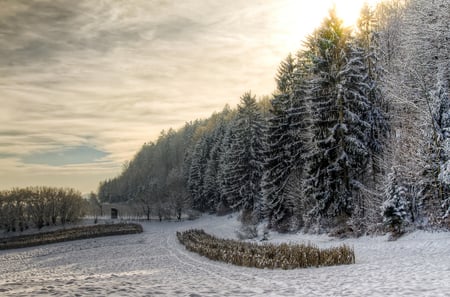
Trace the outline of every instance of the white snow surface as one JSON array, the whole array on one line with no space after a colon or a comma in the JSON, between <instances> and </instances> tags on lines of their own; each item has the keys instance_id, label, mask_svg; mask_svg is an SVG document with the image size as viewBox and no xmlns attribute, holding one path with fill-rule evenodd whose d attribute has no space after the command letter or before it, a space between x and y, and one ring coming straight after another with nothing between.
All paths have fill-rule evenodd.
<instances>
[{"instance_id":1,"label":"white snow surface","mask_svg":"<svg viewBox=\"0 0 450 297\"><path fill-rule=\"evenodd\" d=\"M345 243L355 248L356 264L339 266L289 270L276 270L239 267L224 263L212 261L186 250L176 239L175 231L193 228L201 228L210 233L221 237L236 238L236 230L240 227L235 217L218 217L206 215L197 220L180 222L143 222L144 234L128 235L82 240L14 250L0 251L0 296L210 296L419 296L450 296L450 232L431 232L417 231L393 241L388 241L386 236L351 239L337 239L322 235L289 234L285 235L270 233L270 242L312 242L322 247L335 246Z\"/></svg>"}]
</instances>

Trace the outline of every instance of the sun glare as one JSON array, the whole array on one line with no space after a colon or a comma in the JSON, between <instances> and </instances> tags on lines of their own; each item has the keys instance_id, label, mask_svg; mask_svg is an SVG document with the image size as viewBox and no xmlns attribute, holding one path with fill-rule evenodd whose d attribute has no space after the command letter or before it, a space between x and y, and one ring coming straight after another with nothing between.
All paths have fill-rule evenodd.
<instances>
[{"instance_id":1,"label":"sun glare","mask_svg":"<svg viewBox=\"0 0 450 297\"><path fill-rule=\"evenodd\" d=\"M372 1L364 0L359 1L355 0L336 0L334 1L329 1L333 3L331 5L335 4L338 16L343 19L345 26L354 26L359 18L360 12L364 4L367 3L371 6L375 6L378 0L370 0Z\"/></svg>"},{"instance_id":2,"label":"sun glare","mask_svg":"<svg viewBox=\"0 0 450 297\"><path fill-rule=\"evenodd\" d=\"M279 2L283 4L278 12L274 16L279 29L279 34L278 38L281 43L285 45L288 53L299 49L302 40L316 28L320 25L322 21L327 15L330 9L335 5L338 16L344 21L345 26L355 26L364 3L368 3L371 7L381 0L318 0L314 1L306 0L286 0Z\"/></svg>"}]
</instances>

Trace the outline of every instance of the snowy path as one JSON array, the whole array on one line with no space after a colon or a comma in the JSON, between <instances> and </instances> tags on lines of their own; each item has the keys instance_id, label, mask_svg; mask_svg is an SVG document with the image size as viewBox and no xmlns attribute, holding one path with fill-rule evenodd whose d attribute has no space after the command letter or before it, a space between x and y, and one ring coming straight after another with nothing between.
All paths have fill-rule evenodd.
<instances>
[{"instance_id":1,"label":"snowy path","mask_svg":"<svg viewBox=\"0 0 450 297\"><path fill-rule=\"evenodd\" d=\"M8 251L0 251L0 296L201 296L450 296L450 233L435 233L415 232L395 242L387 242L385 237L343 240L331 239L325 236L297 235L273 235L272 242L289 241L293 242L310 241L322 246L338 245L344 242L355 247L357 261L356 265L292 270L263 270L239 267L209 260L187 251L176 241L175 231L196 227L223 237L233 237L237 222L233 219L205 216L199 220L190 222L155 222L144 224L144 234L100 238Z\"/></svg>"}]
</instances>

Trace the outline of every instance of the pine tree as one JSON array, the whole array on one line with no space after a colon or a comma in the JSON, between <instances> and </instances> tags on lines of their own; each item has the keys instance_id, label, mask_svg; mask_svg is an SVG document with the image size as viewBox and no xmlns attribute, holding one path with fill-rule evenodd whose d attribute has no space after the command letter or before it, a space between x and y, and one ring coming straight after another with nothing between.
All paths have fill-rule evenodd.
<instances>
[{"instance_id":1,"label":"pine tree","mask_svg":"<svg viewBox=\"0 0 450 297\"><path fill-rule=\"evenodd\" d=\"M312 115L312 143L314 151L309 160L309 169L308 192L318 202L313 212L323 217L334 217L340 215L347 217L352 215L354 204L352 195L363 188L362 177L367 168L368 137L370 125L363 117L370 111L371 105L367 97L367 70L364 63L363 51L357 47L351 38L349 29L343 27L342 22L332 9L329 16L315 33L307 39L307 52L312 64L311 68L313 76L308 93L311 101Z\"/></svg>"},{"instance_id":2,"label":"pine tree","mask_svg":"<svg viewBox=\"0 0 450 297\"><path fill-rule=\"evenodd\" d=\"M254 217L260 218L261 190L260 186L261 182L262 168L262 127L263 123L256 102L255 96L252 96L250 92L246 92L241 98L241 102L239 106L236 121L232 132L230 144L222 163L224 166L223 178L225 179L224 184L225 185L223 194L232 208L237 210L241 210L252 213Z\"/></svg>"},{"instance_id":3,"label":"pine tree","mask_svg":"<svg viewBox=\"0 0 450 297\"><path fill-rule=\"evenodd\" d=\"M229 201L234 201L238 199L239 195L239 189L238 176L234 174L234 170L231 166L234 155L231 149L234 141L236 141L234 132L235 122L235 118L226 124L224 136L221 142L222 153L219 156L219 162L218 166L217 179L219 187L219 195L220 193L218 207L217 205L218 212L225 212L232 208L231 207Z\"/></svg>"},{"instance_id":4,"label":"pine tree","mask_svg":"<svg viewBox=\"0 0 450 297\"><path fill-rule=\"evenodd\" d=\"M300 64L290 55L281 63L276 77L277 89L272 102L271 116L268 122L265 159L265 172L263 178L263 191L266 208L266 214L269 220L269 227L274 227L281 231L290 228L289 221L294 213L295 204L294 200L302 200L298 197L299 191L290 191L296 187L300 187L300 183L293 185L291 181L301 182L298 178L291 178L291 175L300 176L304 165L304 157L309 141L309 108L306 103L305 88L305 65L300 54L298 58ZM287 183L290 183L290 188L286 189Z\"/></svg>"},{"instance_id":5,"label":"pine tree","mask_svg":"<svg viewBox=\"0 0 450 297\"><path fill-rule=\"evenodd\" d=\"M291 169L292 171L296 170L301 177L305 164L305 160L307 153L310 149L311 136L310 132L311 126L311 108L308 99L307 93L309 85L310 75L310 64L307 57L303 54L305 53L301 51L297 54L297 58L291 97L291 104L287 111L289 126L289 134L291 141L289 147L289 152Z\"/></svg>"},{"instance_id":6,"label":"pine tree","mask_svg":"<svg viewBox=\"0 0 450 297\"><path fill-rule=\"evenodd\" d=\"M187 184L188 182L188 189L190 193L192 198L193 208L202 211L208 210L208 206L207 199L204 194L204 185L206 166L210 148L210 142L209 135L204 134L197 143L195 147L192 155L191 164L189 170Z\"/></svg>"},{"instance_id":7,"label":"pine tree","mask_svg":"<svg viewBox=\"0 0 450 297\"><path fill-rule=\"evenodd\" d=\"M285 194L284 189L291 170L291 151L290 146L292 142L290 131L289 117L288 112L292 105L291 101L294 85L295 62L290 54L281 64L276 77L277 87L277 91L271 102L272 106L271 113L268 123L264 164L264 174L262 180L262 185L265 207L265 214L269 220L269 227L279 225L281 221L286 220L291 214L288 206L285 200Z\"/></svg>"},{"instance_id":8,"label":"pine tree","mask_svg":"<svg viewBox=\"0 0 450 297\"><path fill-rule=\"evenodd\" d=\"M353 42L355 47L362 53L364 66L363 73L367 73L365 93L369 103L369 108L366 114L362 115L364 121L370 124L370 129L367 130L367 145L368 149L367 164L367 168L362 177L361 182L365 185L366 189L356 194L354 198L354 209L351 222L354 231L363 229L373 223L378 222L380 218L378 209L383 200L384 180L383 172L385 172L384 166L384 162L387 152L387 140L390 130L390 125L387 113L389 106L385 95L381 86L385 72L381 64L381 54L379 24L374 11L366 3L361 11L356 33L356 37Z\"/></svg>"},{"instance_id":9,"label":"pine tree","mask_svg":"<svg viewBox=\"0 0 450 297\"><path fill-rule=\"evenodd\" d=\"M382 206L382 213L383 219L385 224L391 228L393 232L398 234L402 232L402 227L406 224L407 220L408 207L407 190L401 183L398 178L398 174L394 168L390 174L389 173L388 180L389 180L385 195L387 199Z\"/></svg>"},{"instance_id":10,"label":"pine tree","mask_svg":"<svg viewBox=\"0 0 450 297\"><path fill-rule=\"evenodd\" d=\"M366 116L366 120L372 125L368 137L370 152L370 164L372 179L375 184L377 181L377 177L382 171L381 159L383 155L386 140L388 136L390 128L389 121L386 112L389 108L388 104L382 91L381 84L384 71L380 62L380 34L377 30L377 20L374 12L367 3L363 6L358 23L358 30L356 40L357 44L364 51L364 63L367 70L367 83L368 87L366 91L366 95L371 105L370 109Z\"/></svg>"},{"instance_id":11,"label":"pine tree","mask_svg":"<svg viewBox=\"0 0 450 297\"><path fill-rule=\"evenodd\" d=\"M211 211L216 210L219 204L220 200L220 194L218 176L220 156L223 152L222 143L225 133L226 129L226 125L225 121L222 116L218 121L219 121L212 134L211 147L206 163L203 191L204 191L203 196L207 199L206 204L206 208Z\"/></svg>"}]
</instances>

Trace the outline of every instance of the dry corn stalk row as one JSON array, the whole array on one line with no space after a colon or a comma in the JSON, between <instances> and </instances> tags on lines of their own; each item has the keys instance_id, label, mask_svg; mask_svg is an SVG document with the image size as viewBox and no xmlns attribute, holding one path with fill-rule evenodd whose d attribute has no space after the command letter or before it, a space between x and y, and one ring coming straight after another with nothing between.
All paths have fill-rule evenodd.
<instances>
[{"instance_id":1,"label":"dry corn stalk row","mask_svg":"<svg viewBox=\"0 0 450 297\"><path fill-rule=\"evenodd\" d=\"M284 243L279 245L269 244L261 244L225 239L220 239L210 235L201 230L194 229L183 232L177 232L177 239L190 251L195 252L212 260L221 261L241 266L260 268L273 268L289 269L326 266L349 264L355 264L355 257L353 248L346 245L324 249L320 249L316 246L312 244L288 244Z\"/></svg>"}]
</instances>

